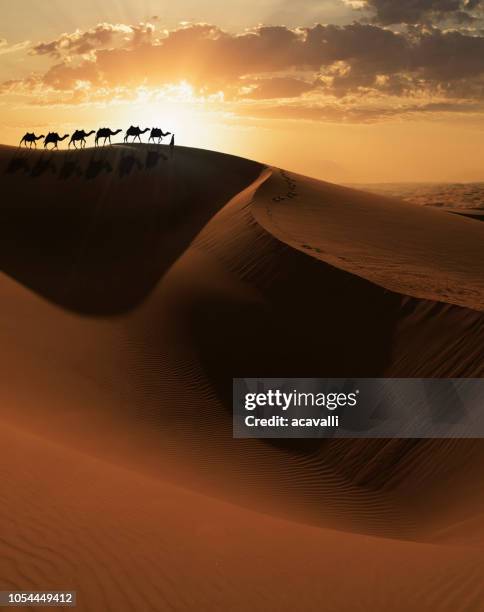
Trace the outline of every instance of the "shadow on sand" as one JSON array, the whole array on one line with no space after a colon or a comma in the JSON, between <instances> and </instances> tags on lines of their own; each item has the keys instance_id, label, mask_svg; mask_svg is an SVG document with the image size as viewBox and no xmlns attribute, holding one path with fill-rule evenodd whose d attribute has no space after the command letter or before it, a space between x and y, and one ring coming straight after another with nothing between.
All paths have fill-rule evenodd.
<instances>
[{"instance_id":1,"label":"shadow on sand","mask_svg":"<svg viewBox=\"0 0 484 612\"><path fill-rule=\"evenodd\" d=\"M83 314L108 315L126 312L140 303L208 221L227 201L256 178L261 170L260 164L209 152L186 149L170 160L168 147L148 145L129 145L131 150L115 146L95 151L91 149L53 152L35 151L19 154L8 149L0 150L0 165L4 194L0 208L0 265L4 272L54 303ZM173 173L173 163L179 165Z\"/></svg>"},{"instance_id":2,"label":"shadow on sand","mask_svg":"<svg viewBox=\"0 0 484 612\"><path fill-rule=\"evenodd\" d=\"M159 146L149 144L145 157L136 153L123 153L116 161L114 168L111 161L110 149L100 148L94 151L86 163L83 149L75 149L64 152L53 152L29 150L17 152L10 160L4 172L10 174L22 173L32 178L37 178L48 172L58 175L58 179L67 180L74 178L83 178L89 180L95 179L99 174L116 171L120 177L126 177L134 171L150 170L156 168L159 163L173 158L173 150L167 155L161 151ZM83 158L84 165L79 162ZM58 158L63 155L63 160Z\"/></svg>"}]
</instances>

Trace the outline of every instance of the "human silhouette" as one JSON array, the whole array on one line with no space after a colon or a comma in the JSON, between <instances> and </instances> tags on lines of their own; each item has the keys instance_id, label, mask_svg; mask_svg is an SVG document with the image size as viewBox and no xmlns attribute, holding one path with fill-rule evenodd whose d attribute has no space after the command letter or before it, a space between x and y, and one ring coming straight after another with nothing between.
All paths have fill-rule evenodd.
<instances>
[{"instance_id":1,"label":"human silhouette","mask_svg":"<svg viewBox=\"0 0 484 612\"><path fill-rule=\"evenodd\" d=\"M175 146L175 136L173 133L170 141L170 145L169 145L171 150L173 150Z\"/></svg>"},{"instance_id":2,"label":"human silhouette","mask_svg":"<svg viewBox=\"0 0 484 612\"><path fill-rule=\"evenodd\" d=\"M32 144L34 144L35 149L36 147L36 141L42 139L46 136L43 135L37 136L33 133L26 133L22 138L19 144L19 148L24 142L25 147L27 147L27 143L30 143L30 147L28 148L32 148Z\"/></svg>"},{"instance_id":3,"label":"human silhouette","mask_svg":"<svg viewBox=\"0 0 484 612\"><path fill-rule=\"evenodd\" d=\"M57 132L49 132L45 138L44 141L44 148L46 148L48 144L54 144L53 149L58 149L58 143L68 138L69 134L65 134L65 135L61 137Z\"/></svg>"},{"instance_id":4,"label":"human silhouette","mask_svg":"<svg viewBox=\"0 0 484 612\"><path fill-rule=\"evenodd\" d=\"M106 144L107 139L111 146L111 137L117 134L123 130L120 129L113 131L109 128L99 128L96 134L95 141L95 146L98 146L99 140L103 139L102 147Z\"/></svg>"},{"instance_id":5,"label":"human silhouette","mask_svg":"<svg viewBox=\"0 0 484 612\"><path fill-rule=\"evenodd\" d=\"M72 143L77 150L77 145L76 143L80 141L81 148L86 147L86 138L95 133L95 130L90 130L92 131L86 133L84 130L76 130L72 135L70 140L68 144L68 149Z\"/></svg>"},{"instance_id":6,"label":"human silhouette","mask_svg":"<svg viewBox=\"0 0 484 612\"><path fill-rule=\"evenodd\" d=\"M142 130L138 127L132 126L130 126L126 132L124 139L124 142L127 143L129 142L129 136L133 137L133 142L135 142L136 138L138 139L141 144L141 140L140 136L151 128L146 128Z\"/></svg>"},{"instance_id":7,"label":"human silhouette","mask_svg":"<svg viewBox=\"0 0 484 612\"><path fill-rule=\"evenodd\" d=\"M169 132L164 133L161 128L152 128L150 134L149 141L153 140L158 139L158 144L160 144L162 140L162 138L167 136L171 133Z\"/></svg>"}]
</instances>

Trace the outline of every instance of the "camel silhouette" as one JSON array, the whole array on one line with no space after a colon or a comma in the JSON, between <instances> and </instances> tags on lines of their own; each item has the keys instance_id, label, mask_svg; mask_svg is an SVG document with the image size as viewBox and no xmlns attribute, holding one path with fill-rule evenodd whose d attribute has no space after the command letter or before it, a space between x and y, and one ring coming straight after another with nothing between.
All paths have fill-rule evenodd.
<instances>
[{"instance_id":1,"label":"camel silhouette","mask_svg":"<svg viewBox=\"0 0 484 612\"><path fill-rule=\"evenodd\" d=\"M58 142L62 141L67 138L68 138L69 134L65 134L62 138L58 133L54 132L49 132L45 138L44 141L44 148L46 148L48 144L52 144L54 145L53 149L58 149Z\"/></svg>"},{"instance_id":2,"label":"camel silhouette","mask_svg":"<svg viewBox=\"0 0 484 612\"><path fill-rule=\"evenodd\" d=\"M149 141L153 140L158 139L158 144L160 144L163 137L165 137L171 134L172 133L168 132L164 133L161 128L152 128L150 134Z\"/></svg>"},{"instance_id":3,"label":"camel silhouette","mask_svg":"<svg viewBox=\"0 0 484 612\"><path fill-rule=\"evenodd\" d=\"M151 128L146 128L142 131L139 127L131 126L126 131L126 133L124 138L124 142L127 143L128 139L131 135L133 138L133 143L137 138L141 144L141 140L140 136Z\"/></svg>"},{"instance_id":4,"label":"camel silhouette","mask_svg":"<svg viewBox=\"0 0 484 612\"><path fill-rule=\"evenodd\" d=\"M87 133L83 130L76 130L72 135L70 140L68 144L69 149L72 143L77 150L77 142L80 141L81 148L86 147L86 138L96 132L93 130Z\"/></svg>"},{"instance_id":5,"label":"camel silhouette","mask_svg":"<svg viewBox=\"0 0 484 612\"><path fill-rule=\"evenodd\" d=\"M106 143L106 139L108 141L111 146L111 137L117 134L123 130L120 129L113 131L109 128L99 128L96 134L95 141L95 146L98 146L99 142L99 140L103 139L103 147Z\"/></svg>"},{"instance_id":6,"label":"camel silhouette","mask_svg":"<svg viewBox=\"0 0 484 612\"><path fill-rule=\"evenodd\" d=\"M36 141L41 139L45 137L43 134L39 136L37 136L33 133L26 133L22 138L19 144L19 148L24 143L26 148L27 147L27 143L30 143L30 147L28 148L32 148L33 143L36 149Z\"/></svg>"}]
</instances>

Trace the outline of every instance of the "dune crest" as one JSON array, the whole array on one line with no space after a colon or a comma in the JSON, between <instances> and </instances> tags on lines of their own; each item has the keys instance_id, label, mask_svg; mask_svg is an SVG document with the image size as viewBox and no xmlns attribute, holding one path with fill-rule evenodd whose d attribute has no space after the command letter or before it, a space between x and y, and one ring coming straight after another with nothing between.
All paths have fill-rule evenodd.
<instances>
[{"instance_id":1,"label":"dune crest","mask_svg":"<svg viewBox=\"0 0 484 612\"><path fill-rule=\"evenodd\" d=\"M420 206L307 178L275 169L270 179L259 190L252 209L255 219L280 240L314 257L367 279L393 291L411 296L450 303L478 310L484 310L484 276L482 272L482 245L484 241L484 225L460 216L446 214L438 209Z\"/></svg>"}]
</instances>

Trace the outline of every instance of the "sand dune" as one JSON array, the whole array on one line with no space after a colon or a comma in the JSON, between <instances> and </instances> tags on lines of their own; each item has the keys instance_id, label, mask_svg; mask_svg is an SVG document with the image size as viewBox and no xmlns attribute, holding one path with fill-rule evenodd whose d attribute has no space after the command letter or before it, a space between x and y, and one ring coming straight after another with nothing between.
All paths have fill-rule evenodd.
<instances>
[{"instance_id":1,"label":"sand dune","mask_svg":"<svg viewBox=\"0 0 484 612\"><path fill-rule=\"evenodd\" d=\"M177 148L171 158L168 148L129 145L94 151L46 153L0 147L0 172L5 196L1 204L0 361L4 377L0 386L1 470L4 482L0 513L2 544L9 551L0 572L6 588L77 588L80 610L222 610L367 609L482 610L484 497L480 484L484 458L484 445L478 440L269 441L231 439L231 380L233 376L484 376L484 223L312 180L235 157L195 149Z\"/></svg>"}]
</instances>

